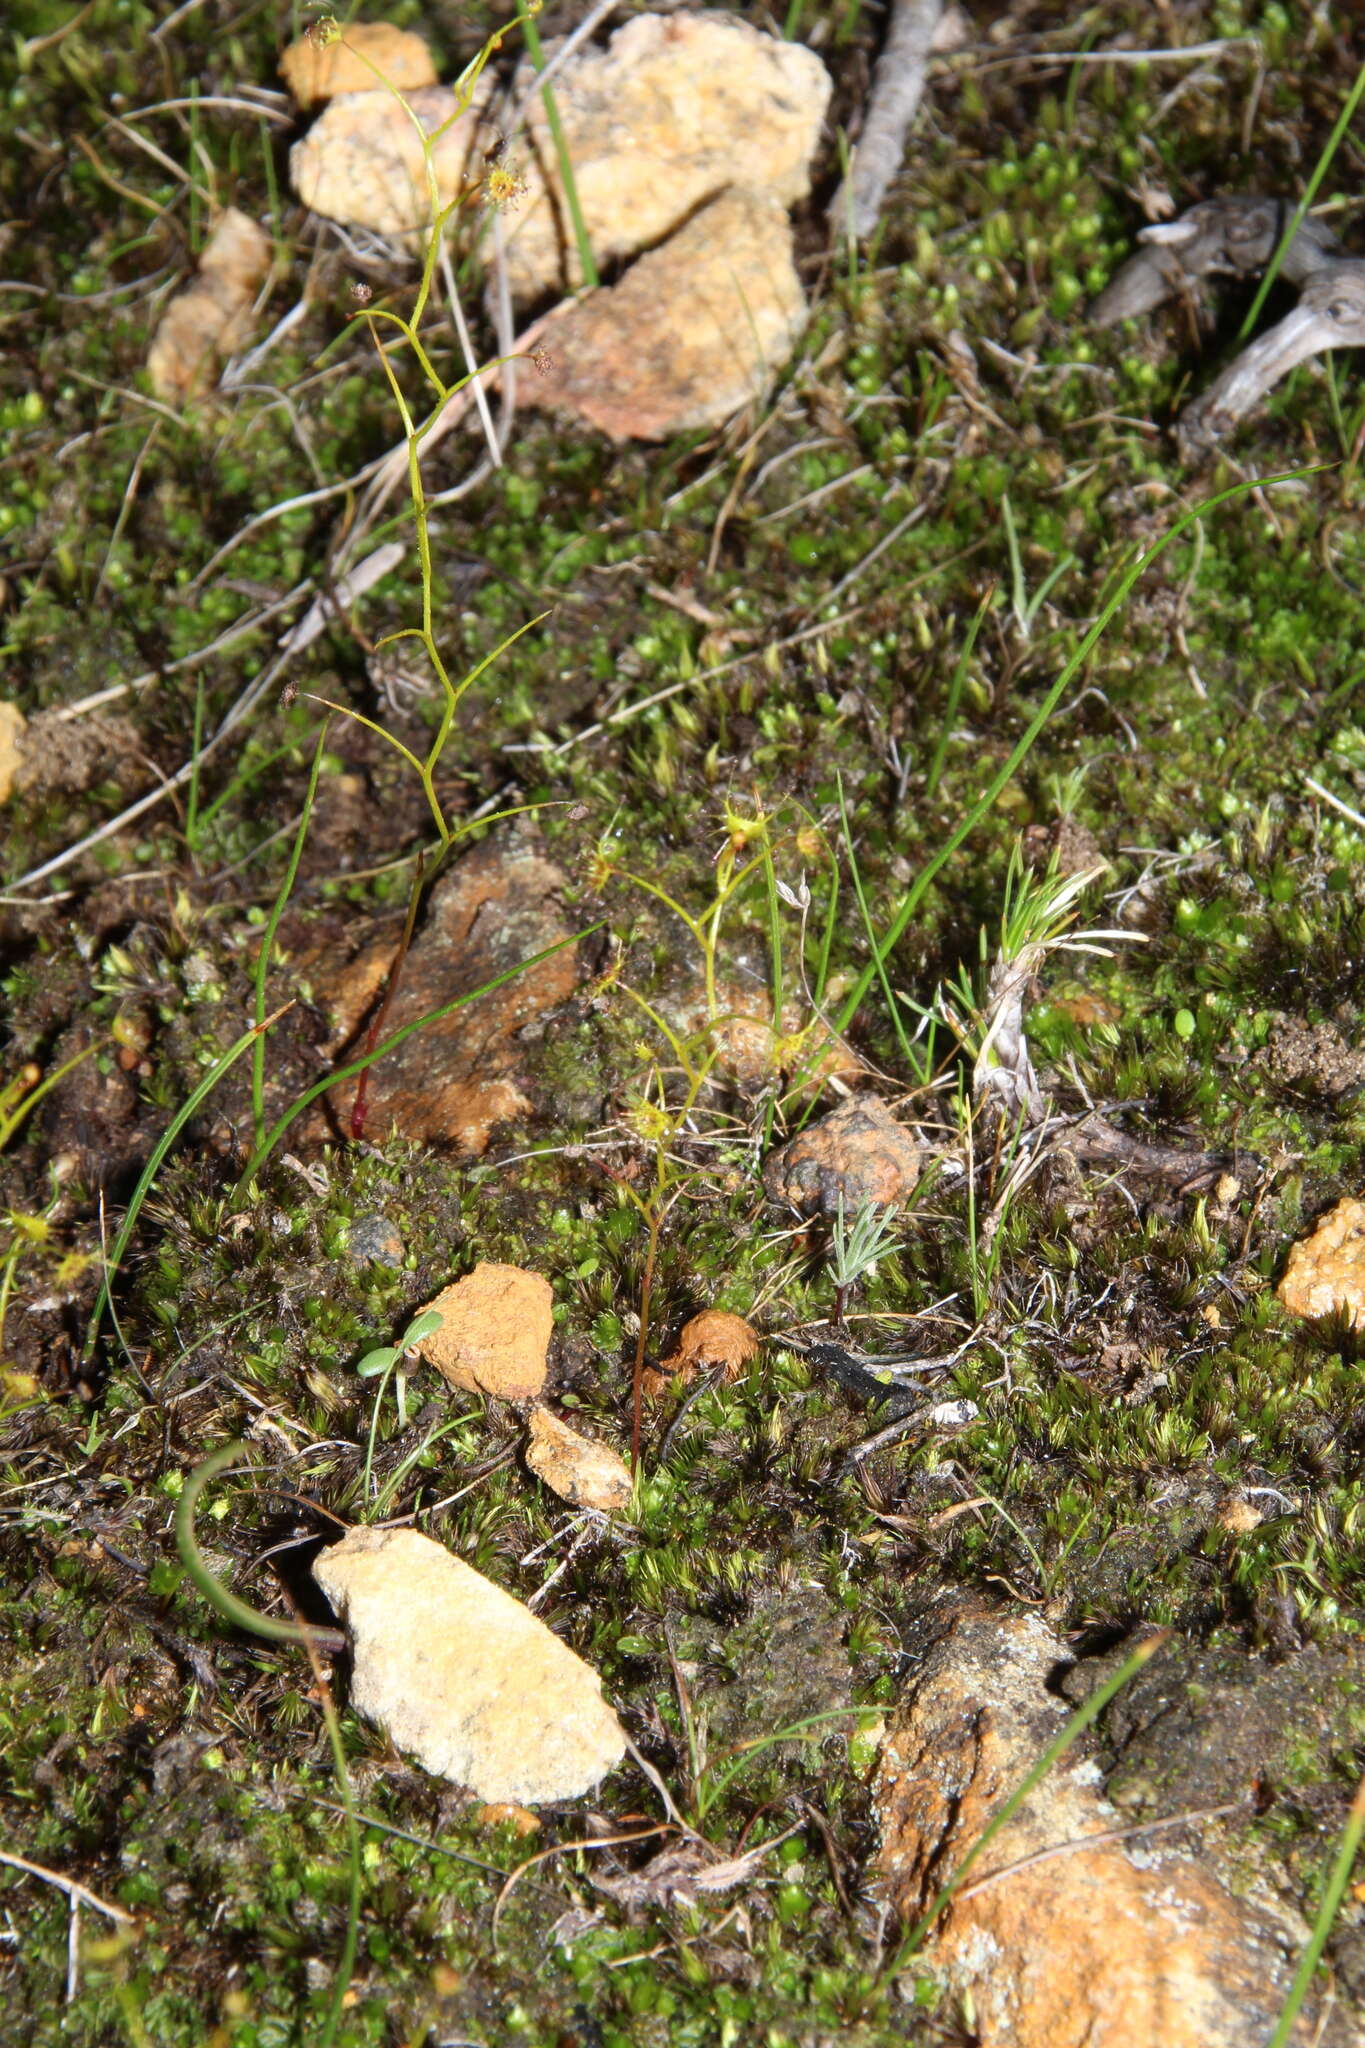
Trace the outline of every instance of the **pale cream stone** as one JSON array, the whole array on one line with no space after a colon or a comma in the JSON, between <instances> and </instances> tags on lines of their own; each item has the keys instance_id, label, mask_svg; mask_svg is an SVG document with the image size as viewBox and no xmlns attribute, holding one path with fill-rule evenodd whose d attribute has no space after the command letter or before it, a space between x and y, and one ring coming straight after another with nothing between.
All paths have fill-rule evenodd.
<instances>
[{"instance_id":1,"label":"pale cream stone","mask_svg":"<svg viewBox=\"0 0 1365 2048\"><path fill-rule=\"evenodd\" d=\"M531 1806L584 1795L621 1760L626 1740L615 1714L602 1698L600 1677L523 1606L431 1539L411 1529L356 1529L314 1561L313 1576L353 1638L352 1705L428 1770L468 1787L486 1802Z\"/></svg>"},{"instance_id":2,"label":"pale cream stone","mask_svg":"<svg viewBox=\"0 0 1365 2048\"><path fill-rule=\"evenodd\" d=\"M729 185L762 189L786 207L805 196L833 84L823 64L811 50L719 14L640 15L616 31L605 48L584 51L555 74L554 93L589 241L600 265L654 247ZM512 162L527 182L527 194L505 222L513 296L523 302L582 283L544 106L529 62L516 73L512 103L527 101L527 136L512 147Z\"/></svg>"},{"instance_id":3,"label":"pale cream stone","mask_svg":"<svg viewBox=\"0 0 1365 2048\"><path fill-rule=\"evenodd\" d=\"M0 701L0 803L7 801L12 790L21 755L23 736L27 721L17 705L9 700Z\"/></svg>"},{"instance_id":4,"label":"pale cream stone","mask_svg":"<svg viewBox=\"0 0 1365 2048\"><path fill-rule=\"evenodd\" d=\"M529 1439L525 1454L527 1465L547 1486L572 1505L592 1507L607 1513L621 1513L630 1507L633 1489L630 1471L615 1451L580 1434L547 1408L538 1404L529 1414Z\"/></svg>"},{"instance_id":5,"label":"pale cream stone","mask_svg":"<svg viewBox=\"0 0 1365 2048\"><path fill-rule=\"evenodd\" d=\"M315 212L342 223L403 239L420 236L432 221L431 193L423 143L412 116L432 143L430 159L439 210L475 185L482 168L478 155L481 115L479 106L466 106L453 90L437 84L408 92L405 106L384 89L343 94L333 99L290 154L291 181L298 198Z\"/></svg>"},{"instance_id":6,"label":"pale cream stone","mask_svg":"<svg viewBox=\"0 0 1365 2048\"><path fill-rule=\"evenodd\" d=\"M441 1314L442 1326L418 1344L419 1354L454 1387L514 1402L533 1399L544 1387L552 1322L552 1290L544 1277L510 1265L480 1262L469 1275L444 1290L423 1309Z\"/></svg>"}]
</instances>

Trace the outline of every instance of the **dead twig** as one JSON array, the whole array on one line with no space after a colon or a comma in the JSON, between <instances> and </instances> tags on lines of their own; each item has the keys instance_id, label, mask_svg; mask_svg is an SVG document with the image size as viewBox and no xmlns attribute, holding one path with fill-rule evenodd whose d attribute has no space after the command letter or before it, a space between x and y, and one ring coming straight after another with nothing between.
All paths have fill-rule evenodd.
<instances>
[{"instance_id":1,"label":"dead twig","mask_svg":"<svg viewBox=\"0 0 1365 2048\"><path fill-rule=\"evenodd\" d=\"M827 215L835 231L857 240L871 235L878 222L887 190L900 167L907 131L921 99L932 44L943 12L942 0L895 0L886 42L876 65L865 121L854 151L849 179L836 190Z\"/></svg>"},{"instance_id":2,"label":"dead twig","mask_svg":"<svg viewBox=\"0 0 1365 2048\"><path fill-rule=\"evenodd\" d=\"M84 1905L119 1923L131 1926L139 1925L137 1917L126 1910L103 1899L81 1883L49 1868L11 1852L0 1851L0 1864L19 1870L59 1889L66 1893L74 1908Z\"/></svg>"}]
</instances>

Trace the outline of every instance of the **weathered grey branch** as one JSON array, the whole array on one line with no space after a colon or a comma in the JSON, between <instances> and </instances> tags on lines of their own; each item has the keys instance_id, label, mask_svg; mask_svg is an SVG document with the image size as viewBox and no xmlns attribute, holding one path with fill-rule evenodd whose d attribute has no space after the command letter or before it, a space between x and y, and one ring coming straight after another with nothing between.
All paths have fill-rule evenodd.
<instances>
[{"instance_id":1,"label":"weathered grey branch","mask_svg":"<svg viewBox=\"0 0 1365 2048\"><path fill-rule=\"evenodd\" d=\"M1237 356L1212 386L1183 412L1176 428L1182 456L1191 460L1223 438L1271 388L1301 362L1332 348L1365 346L1365 260L1346 259L1313 271L1303 286L1299 304L1282 321Z\"/></svg>"},{"instance_id":2,"label":"weathered grey branch","mask_svg":"<svg viewBox=\"0 0 1365 2048\"><path fill-rule=\"evenodd\" d=\"M1266 267L1285 228L1292 210L1286 201L1252 195L1236 195L1199 203L1174 221L1148 226L1138 237L1145 247L1124 265L1088 310L1090 323L1101 328L1147 313L1166 300L1188 289L1197 279L1212 275L1250 275ZM1306 218L1299 226L1281 262L1281 274L1292 284L1302 284L1316 271L1340 257L1340 246L1325 225Z\"/></svg>"},{"instance_id":3,"label":"weathered grey branch","mask_svg":"<svg viewBox=\"0 0 1365 2048\"><path fill-rule=\"evenodd\" d=\"M902 161L906 133L921 100L931 47L943 12L943 0L894 0L886 41L876 65L863 129L855 147L849 179L841 184L830 205L828 216L836 232L863 239L876 227L887 190Z\"/></svg>"}]
</instances>

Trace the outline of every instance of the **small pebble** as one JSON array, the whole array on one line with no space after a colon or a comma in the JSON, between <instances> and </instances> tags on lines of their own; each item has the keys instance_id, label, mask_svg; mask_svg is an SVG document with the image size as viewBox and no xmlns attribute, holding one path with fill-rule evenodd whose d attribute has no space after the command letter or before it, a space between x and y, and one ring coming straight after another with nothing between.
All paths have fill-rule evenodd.
<instances>
[{"instance_id":1,"label":"small pebble","mask_svg":"<svg viewBox=\"0 0 1365 2048\"><path fill-rule=\"evenodd\" d=\"M378 1211L355 1218L350 1225L347 1238L347 1251L353 1261L378 1263L394 1269L401 1269L405 1255L404 1241L390 1220Z\"/></svg>"}]
</instances>

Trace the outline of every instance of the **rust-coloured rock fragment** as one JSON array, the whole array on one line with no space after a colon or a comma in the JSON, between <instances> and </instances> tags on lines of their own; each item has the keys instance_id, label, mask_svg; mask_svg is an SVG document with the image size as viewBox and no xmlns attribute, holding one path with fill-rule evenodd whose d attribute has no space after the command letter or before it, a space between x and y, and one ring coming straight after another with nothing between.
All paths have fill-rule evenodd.
<instances>
[{"instance_id":1,"label":"rust-coloured rock fragment","mask_svg":"<svg viewBox=\"0 0 1365 2048\"><path fill-rule=\"evenodd\" d=\"M510 836L490 838L434 886L427 913L404 964L398 991L386 1020L385 1035L468 992L488 990L412 1035L370 1069L366 1133L378 1137L395 1128L412 1140L446 1145L466 1157L484 1152L495 1124L523 1115L534 1106L524 1079L546 1016L571 995L578 979L578 951L558 899L565 877L535 846ZM347 962L324 959L310 964L315 989L339 1018L335 1049L359 1048L361 1027L378 999L394 960L403 919L397 918ZM354 1082L334 1102L338 1120L350 1112ZM561 949L516 973L519 964L558 944Z\"/></svg>"},{"instance_id":2,"label":"rust-coloured rock fragment","mask_svg":"<svg viewBox=\"0 0 1365 2048\"><path fill-rule=\"evenodd\" d=\"M1365 1201L1347 1196L1321 1221L1313 1233L1292 1248L1276 1293L1282 1304L1294 1314L1313 1320L1345 1311L1353 1329L1365 1329Z\"/></svg>"},{"instance_id":3,"label":"rust-coloured rock fragment","mask_svg":"<svg viewBox=\"0 0 1365 2048\"><path fill-rule=\"evenodd\" d=\"M662 440L683 431L722 423L765 392L791 353L806 318L805 297L795 268L791 228L785 208L771 193L735 190L714 199L664 245L640 257L617 284L556 311L543 326L538 354L542 374L518 381L522 401L580 418L614 439Z\"/></svg>"},{"instance_id":4,"label":"rust-coloured rock fragment","mask_svg":"<svg viewBox=\"0 0 1365 2048\"><path fill-rule=\"evenodd\" d=\"M694 1316L683 1326L675 1353L661 1363L660 1372L690 1379L698 1370L721 1365L726 1382L737 1379L745 1364L759 1350L760 1338L744 1318L727 1311L705 1310Z\"/></svg>"},{"instance_id":5,"label":"rust-coloured rock fragment","mask_svg":"<svg viewBox=\"0 0 1365 2048\"><path fill-rule=\"evenodd\" d=\"M552 1291L544 1277L510 1265L480 1262L469 1275L445 1289L423 1309L441 1314L442 1326L417 1344L418 1353L458 1390L486 1394L512 1403L536 1398L544 1386L552 1324Z\"/></svg>"},{"instance_id":6,"label":"rust-coloured rock fragment","mask_svg":"<svg viewBox=\"0 0 1365 2048\"><path fill-rule=\"evenodd\" d=\"M837 1215L841 1200L846 1218L868 1204L892 1208L906 1199L917 1183L920 1153L913 1137L897 1123L877 1099L867 1095L850 1098L829 1115L773 1152L764 1165L764 1185L772 1200L789 1204L804 1214Z\"/></svg>"},{"instance_id":7,"label":"rust-coloured rock fragment","mask_svg":"<svg viewBox=\"0 0 1365 2048\"><path fill-rule=\"evenodd\" d=\"M959 1996L970 1994L980 2048L1239 2048L1268 2039L1287 1992L1300 1935L1288 1915L1232 1895L1171 1833L1103 1840L1120 1818L1098 1791L1094 1767L1078 1748L1059 1763L989 1846L931 1936L924 1956ZM1067 1711L1050 1688L1067 1652L1039 1617L968 1606L920 1661L881 1754L874 1795L882 1836L880 1878L900 1919L913 1924L1062 1725ZM1320 2039L1344 2044L1351 2035L1340 2013ZM1316 2039L1313 2020L1303 2016L1292 2037L1296 2046Z\"/></svg>"}]
</instances>

